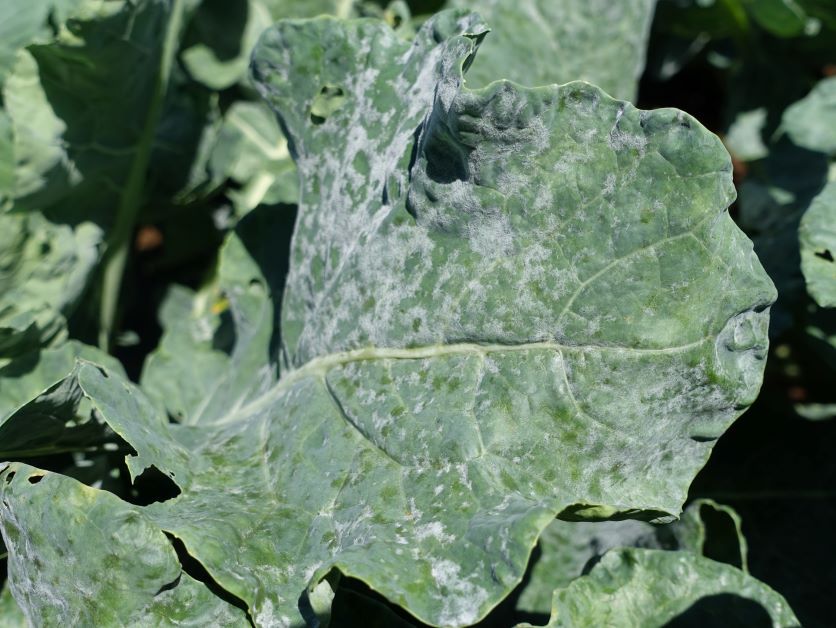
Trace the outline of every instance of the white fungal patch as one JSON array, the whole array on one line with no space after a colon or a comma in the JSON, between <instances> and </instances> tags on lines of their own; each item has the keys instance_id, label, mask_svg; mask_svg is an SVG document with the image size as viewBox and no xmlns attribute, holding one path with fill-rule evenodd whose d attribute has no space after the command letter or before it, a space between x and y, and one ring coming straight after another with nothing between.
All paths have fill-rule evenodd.
<instances>
[{"instance_id":1,"label":"white fungal patch","mask_svg":"<svg viewBox=\"0 0 836 628\"><path fill-rule=\"evenodd\" d=\"M415 527L415 538L419 541L423 541L429 538L432 538L444 544L451 543L456 539L453 535L445 533L445 529L442 523L438 521L433 521L433 522Z\"/></svg>"},{"instance_id":2,"label":"white fungal patch","mask_svg":"<svg viewBox=\"0 0 836 628\"><path fill-rule=\"evenodd\" d=\"M509 218L502 214L474 221L467 224L465 228L465 234L468 239L473 250L486 259L493 259L497 257L504 257L512 253L514 240Z\"/></svg>"},{"instance_id":3,"label":"white fungal patch","mask_svg":"<svg viewBox=\"0 0 836 628\"><path fill-rule=\"evenodd\" d=\"M439 618L439 623L443 625L469 625L476 622L483 611L483 606L489 598L489 593L479 585L461 576L461 567L455 562L448 560L439 560L431 563L431 573L440 591L438 596L442 605L442 611ZM474 573L469 575L474 578Z\"/></svg>"}]
</instances>

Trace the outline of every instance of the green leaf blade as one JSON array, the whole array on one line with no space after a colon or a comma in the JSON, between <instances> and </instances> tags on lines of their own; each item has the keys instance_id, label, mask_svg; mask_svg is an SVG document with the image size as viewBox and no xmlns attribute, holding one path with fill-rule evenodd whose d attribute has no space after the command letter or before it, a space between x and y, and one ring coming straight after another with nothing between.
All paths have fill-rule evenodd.
<instances>
[{"instance_id":1,"label":"green leaf blade","mask_svg":"<svg viewBox=\"0 0 836 628\"><path fill-rule=\"evenodd\" d=\"M201 583L182 572L173 548L162 532L137 508L108 493L87 487L71 479L15 462L0 471L0 493L2 497L2 535L10 550L9 571L12 592L32 626L70 623L81 625L173 625L184 620L190 625L244 626L247 622L242 612L216 597Z\"/></svg>"},{"instance_id":2,"label":"green leaf blade","mask_svg":"<svg viewBox=\"0 0 836 628\"><path fill-rule=\"evenodd\" d=\"M690 625L709 625L716 623L745 626L766 624L788 628L800 625L784 598L764 584L736 568L685 552L669 552L661 550L631 548L609 551L589 574L574 581L566 587L555 591L552 614L548 627L569 626L627 625L659 627L675 621Z\"/></svg>"},{"instance_id":3,"label":"green leaf blade","mask_svg":"<svg viewBox=\"0 0 836 628\"><path fill-rule=\"evenodd\" d=\"M810 150L823 152L832 155L836 153L836 77L830 77L822 80L815 86L807 96L793 104L784 111L782 118L782 125L794 143Z\"/></svg>"},{"instance_id":4,"label":"green leaf blade","mask_svg":"<svg viewBox=\"0 0 836 628\"><path fill-rule=\"evenodd\" d=\"M801 255L801 265L808 291L818 304L823 307L836 307L836 262L833 257L836 252L836 182L829 182L814 199L802 217L799 229L799 236Z\"/></svg>"},{"instance_id":5,"label":"green leaf blade","mask_svg":"<svg viewBox=\"0 0 836 628\"><path fill-rule=\"evenodd\" d=\"M476 11L492 26L498 27L487 39L479 55L479 62L467 73L466 82L473 87L482 87L499 78L505 78L521 85L535 86L583 80L599 86L614 97L631 101L635 99L645 59L645 51L656 0L629 0L613 4L604 0L592 0L580 4L569 0L521 0L513 3L500 0L452 0L448 6Z\"/></svg>"},{"instance_id":6,"label":"green leaf blade","mask_svg":"<svg viewBox=\"0 0 836 628\"><path fill-rule=\"evenodd\" d=\"M470 62L486 29L477 17L452 11L428 21L410 45L376 21L285 21L266 33L255 51L255 75L262 93L279 113L300 172L301 204L282 307L281 378L268 389L252 393L253 373L272 372L275 303L242 291L240 312L260 335L229 395L202 424L171 425L156 401L108 370L84 363L62 384L63 396L42 397L13 418L83 402L137 452L126 460L134 478L152 464L181 487L179 497L141 509L156 527L176 536L221 586L245 602L258 626L298 622L298 599L334 569L358 578L423 621L438 625L467 625L482 619L520 580L538 535L554 517L597 518L623 515L664 522L679 513L692 478L705 462L713 442L758 392L765 354L768 309L775 293L746 240L724 211L733 198L729 158L718 139L681 111L641 112L585 83L531 89L500 81L474 93L462 88L462 68ZM229 240L241 263L227 268L242 275L227 285L249 288L256 253Z\"/></svg>"}]
</instances>

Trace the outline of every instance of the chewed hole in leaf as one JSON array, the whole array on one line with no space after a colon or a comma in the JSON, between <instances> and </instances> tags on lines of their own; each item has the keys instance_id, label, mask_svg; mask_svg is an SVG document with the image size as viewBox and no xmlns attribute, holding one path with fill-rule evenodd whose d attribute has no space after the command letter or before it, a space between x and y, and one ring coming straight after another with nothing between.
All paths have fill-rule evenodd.
<instances>
[{"instance_id":1,"label":"chewed hole in leaf","mask_svg":"<svg viewBox=\"0 0 836 628\"><path fill-rule=\"evenodd\" d=\"M6 475L5 480L7 484L10 484L17 473L15 471L11 471Z\"/></svg>"},{"instance_id":2,"label":"chewed hole in leaf","mask_svg":"<svg viewBox=\"0 0 836 628\"><path fill-rule=\"evenodd\" d=\"M321 88L319 93L314 99L311 105L310 116L311 122L316 125L321 125L335 112L343 106L345 99L345 95L343 90L340 86L326 85Z\"/></svg>"},{"instance_id":3,"label":"chewed hole in leaf","mask_svg":"<svg viewBox=\"0 0 836 628\"><path fill-rule=\"evenodd\" d=\"M141 506L145 506L154 503L167 501L180 495L181 491L179 487L170 476L163 473L155 467L151 466L146 469L136 478L134 484L130 502Z\"/></svg>"},{"instance_id":4,"label":"chewed hole in leaf","mask_svg":"<svg viewBox=\"0 0 836 628\"><path fill-rule=\"evenodd\" d=\"M724 562L743 569L743 558L741 554L740 541L734 519L725 511L705 504L700 507L700 517L704 523L706 535L703 547L703 555L719 562Z\"/></svg>"},{"instance_id":5,"label":"chewed hole in leaf","mask_svg":"<svg viewBox=\"0 0 836 628\"><path fill-rule=\"evenodd\" d=\"M829 262L834 262L834 257L830 250L826 249L823 251L819 251L815 252L815 256L819 258L823 259Z\"/></svg>"},{"instance_id":6,"label":"chewed hole in leaf","mask_svg":"<svg viewBox=\"0 0 836 628\"><path fill-rule=\"evenodd\" d=\"M29 483L32 484L36 484L40 482L44 477L44 475L40 474L34 474L36 475L31 475L27 478Z\"/></svg>"}]
</instances>

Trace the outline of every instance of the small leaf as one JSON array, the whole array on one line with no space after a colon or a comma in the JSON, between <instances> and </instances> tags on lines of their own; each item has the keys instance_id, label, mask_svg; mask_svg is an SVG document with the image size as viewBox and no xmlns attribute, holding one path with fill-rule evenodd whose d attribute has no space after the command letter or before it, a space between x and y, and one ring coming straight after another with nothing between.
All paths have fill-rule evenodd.
<instances>
[{"instance_id":1,"label":"small leaf","mask_svg":"<svg viewBox=\"0 0 836 628\"><path fill-rule=\"evenodd\" d=\"M555 588L567 586L570 582L579 577L609 550L630 547L686 551L703 555L706 539L710 537L712 547L721 547L734 556L732 565L746 567L746 541L742 534L739 515L732 509L709 500L697 500L688 506L678 521L668 524L656 525L640 521L575 522L556 520L545 529L539 540L540 555L516 604L517 609L529 613L549 614Z\"/></svg>"},{"instance_id":2,"label":"small leaf","mask_svg":"<svg viewBox=\"0 0 836 628\"><path fill-rule=\"evenodd\" d=\"M749 627L753 626L798 627L799 622L782 596L748 574L733 567L691 553L629 548L609 551L590 573L555 591L549 628L590 626L638 626L650 628L666 626L710 626L715 625Z\"/></svg>"},{"instance_id":3,"label":"small leaf","mask_svg":"<svg viewBox=\"0 0 836 628\"><path fill-rule=\"evenodd\" d=\"M821 307L836 307L836 182L830 182L814 199L802 218L799 230L799 237L801 253L801 265L807 285L808 292Z\"/></svg>"},{"instance_id":4,"label":"small leaf","mask_svg":"<svg viewBox=\"0 0 836 628\"><path fill-rule=\"evenodd\" d=\"M836 155L836 77L829 77L820 81L807 96L796 102L785 110L782 120L782 125L794 143L807 149Z\"/></svg>"},{"instance_id":5,"label":"small leaf","mask_svg":"<svg viewBox=\"0 0 836 628\"><path fill-rule=\"evenodd\" d=\"M747 0L745 4L746 8L758 24L773 35L786 38L799 36L803 33L808 21L808 17L799 3L794 0Z\"/></svg>"}]
</instances>

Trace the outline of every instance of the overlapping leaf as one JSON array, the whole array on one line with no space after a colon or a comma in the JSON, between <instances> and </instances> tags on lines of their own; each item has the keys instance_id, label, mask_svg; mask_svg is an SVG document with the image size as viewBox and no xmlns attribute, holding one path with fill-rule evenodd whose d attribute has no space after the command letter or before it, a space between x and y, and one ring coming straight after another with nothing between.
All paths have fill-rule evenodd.
<instances>
[{"instance_id":1,"label":"overlapping leaf","mask_svg":"<svg viewBox=\"0 0 836 628\"><path fill-rule=\"evenodd\" d=\"M487 41L480 52L480 61L467 75L468 85L480 87L498 78L505 78L524 85L542 85L580 80L585 80L599 86L613 96L633 101L635 97L639 78L644 66L646 45L656 0L626 0L622 2L595 0L580 3L569 0L522 0L511 2L500 0L453 0L447 5L476 11L491 25L501 25Z\"/></svg>"},{"instance_id":2,"label":"overlapping leaf","mask_svg":"<svg viewBox=\"0 0 836 628\"><path fill-rule=\"evenodd\" d=\"M794 628L801 625L782 596L746 573L728 565L686 552L671 552L649 549L621 549L608 552L590 573L555 591L552 614L548 627L639 626L651 628L666 626L771 626L785 628Z\"/></svg>"},{"instance_id":3,"label":"overlapping leaf","mask_svg":"<svg viewBox=\"0 0 836 628\"><path fill-rule=\"evenodd\" d=\"M92 223L85 222L74 228L51 223L38 213L0 213L0 266L3 272L0 276L0 356L7 358L51 344L56 343L66 338L65 317L70 314L85 287L87 278L98 259L102 235L100 229Z\"/></svg>"},{"instance_id":4,"label":"overlapping leaf","mask_svg":"<svg viewBox=\"0 0 836 628\"><path fill-rule=\"evenodd\" d=\"M137 4L121 2L110 3L82 2L60 27L56 37L19 52L13 72L4 85L4 106L13 123L15 142L16 182L13 196L19 209L39 209L64 221L75 222L82 219L109 224L135 154L151 99L168 9L165 0L145 0Z\"/></svg>"},{"instance_id":5,"label":"overlapping leaf","mask_svg":"<svg viewBox=\"0 0 836 628\"><path fill-rule=\"evenodd\" d=\"M70 341L53 348L37 349L18 355L0 368L0 459L7 460L22 456L45 455L67 451L83 451L100 447L112 434L96 417L91 415L89 406L59 417L48 412L30 412L28 421L10 421L18 409L48 390L57 382L72 374L78 360L91 360L106 366L110 371L118 375L124 375L121 365L117 360L94 348L75 341ZM64 391L57 393L63 399Z\"/></svg>"},{"instance_id":6,"label":"overlapping leaf","mask_svg":"<svg viewBox=\"0 0 836 628\"><path fill-rule=\"evenodd\" d=\"M222 0L204 0L191 19L184 37L183 63L193 77L212 89L224 89L247 79L247 71L252 51L261 33L279 19L312 17L322 14L338 14L342 17L349 17L355 0L246 0L242 2L226 2Z\"/></svg>"},{"instance_id":7,"label":"overlapping leaf","mask_svg":"<svg viewBox=\"0 0 836 628\"><path fill-rule=\"evenodd\" d=\"M664 525L656 525L640 521L575 522L556 520L542 534L539 542L540 554L517 601L517 608L529 613L550 614L554 589L564 587L587 571L606 551L627 547L635 547L689 552L704 556L707 538L714 549L719 548L732 564L746 570L746 541L742 534L740 518L734 510L709 500L696 500L686 509L678 521Z\"/></svg>"},{"instance_id":8,"label":"overlapping leaf","mask_svg":"<svg viewBox=\"0 0 836 628\"><path fill-rule=\"evenodd\" d=\"M30 625L119 625L142 626L176 625L191 626L245 626L246 621L244 613L215 596L207 587L183 572L170 541L139 509L106 492L87 487L61 475L45 473L23 464L7 465L0 473L2 532L10 552L9 573L12 590ZM72 595L53 595L61 591L73 591Z\"/></svg>"},{"instance_id":9,"label":"overlapping leaf","mask_svg":"<svg viewBox=\"0 0 836 628\"><path fill-rule=\"evenodd\" d=\"M127 461L134 476L152 464L178 483L179 497L138 510L144 521L177 537L220 585L247 604L257 625L288 625L298 620L298 598L333 569L360 579L425 622L464 626L484 616L520 580L537 536L554 516L608 516L619 513L663 521L678 513L693 475L705 463L712 443L758 392L765 352L767 309L775 293L746 240L724 211L733 197L728 156L718 139L685 114L672 110L641 112L585 83L530 89L499 81L478 92L462 89L462 67L471 61L485 28L474 15L449 11L430 20L409 44L378 21L285 21L265 34L255 56L256 77L268 101L281 115L301 173L301 205L282 310L281 359L287 371L266 393L252 386L252 367L270 372L273 343L256 342L228 396L196 425L172 425L143 392L89 363L9 419L20 423L36 412L73 416L85 403L138 453ZM27 494L45 495L50 477L36 484L16 480L6 491L20 496L5 517L33 517ZM255 280L257 312L268 313L251 260L234 267ZM58 583L49 593L76 606L76 593ZM184 423L196 422L195 404L183 403ZM60 514L37 510L48 530ZM46 614L49 604L30 598L29 605ZM32 575L12 572L15 587ZM94 536L82 536L80 546L100 543ZM139 609L143 600L122 601Z\"/></svg>"},{"instance_id":10,"label":"overlapping leaf","mask_svg":"<svg viewBox=\"0 0 836 628\"><path fill-rule=\"evenodd\" d=\"M814 200L802 218L799 232L801 253L801 265L807 284L807 289L821 307L836 307L836 261L833 256L836 252L836 182L830 182Z\"/></svg>"},{"instance_id":11,"label":"overlapping leaf","mask_svg":"<svg viewBox=\"0 0 836 628\"><path fill-rule=\"evenodd\" d=\"M782 124L788 134L796 144L810 150L831 154L836 154L836 100L836 76L821 80L808 95L788 108L783 115Z\"/></svg>"},{"instance_id":12,"label":"overlapping leaf","mask_svg":"<svg viewBox=\"0 0 836 628\"><path fill-rule=\"evenodd\" d=\"M278 374L278 325L280 296L287 267L273 255L277 247L286 249L292 226L292 216L286 211L269 207L261 207L243 219L221 249L217 278L196 293L181 287L171 290L161 309L161 323L165 331L159 347L148 357L142 375L142 386L175 420L192 424L201 423L218 419L274 384Z\"/></svg>"}]
</instances>

